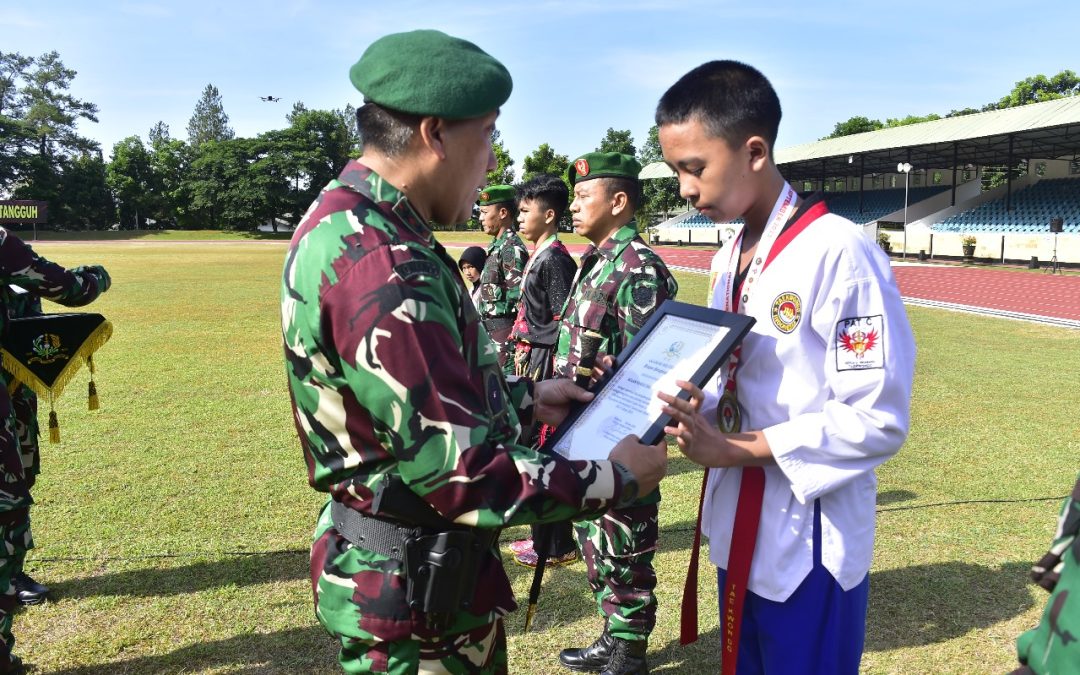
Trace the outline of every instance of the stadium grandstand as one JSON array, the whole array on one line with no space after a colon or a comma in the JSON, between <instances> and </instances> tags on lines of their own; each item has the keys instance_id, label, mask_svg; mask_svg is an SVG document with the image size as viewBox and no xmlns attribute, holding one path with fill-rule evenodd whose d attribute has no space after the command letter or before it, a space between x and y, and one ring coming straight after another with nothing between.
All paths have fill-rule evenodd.
<instances>
[{"instance_id":1,"label":"stadium grandstand","mask_svg":"<svg viewBox=\"0 0 1080 675\"><path fill-rule=\"evenodd\" d=\"M893 256L961 258L965 243L976 240L975 259L1014 263L1048 261L1054 255L1061 264L1080 265L1080 97L1071 97L1029 105L948 118L819 141L776 150L777 165L790 183L804 195L821 190L831 211L863 225L868 236L888 239ZM656 241L702 244L721 243L734 232L736 223L712 223L692 209L652 228ZM642 179L673 175L662 164L644 167ZM1051 222L1061 218L1061 235L1051 233Z\"/></svg>"}]
</instances>

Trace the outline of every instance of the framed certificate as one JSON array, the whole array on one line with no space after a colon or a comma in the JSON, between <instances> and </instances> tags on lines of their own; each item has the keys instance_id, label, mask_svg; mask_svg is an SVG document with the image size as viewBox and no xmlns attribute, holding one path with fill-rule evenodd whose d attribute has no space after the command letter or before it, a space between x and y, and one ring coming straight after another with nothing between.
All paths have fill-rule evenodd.
<instances>
[{"instance_id":1,"label":"framed certificate","mask_svg":"<svg viewBox=\"0 0 1080 675\"><path fill-rule=\"evenodd\" d=\"M689 381L700 387L710 379L754 324L754 318L743 315L667 300L656 311L617 358L617 366L593 387L595 398L591 402L572 409L567 418L547 440L543 447L572 459L606 459L611 449L628 434L637 434L645 444L655 444L662 436L671 416L662 413L663 403L656 394L663 391L687 400L688 394L675 384L676 380Z\"/></svg>"}]
</instances>

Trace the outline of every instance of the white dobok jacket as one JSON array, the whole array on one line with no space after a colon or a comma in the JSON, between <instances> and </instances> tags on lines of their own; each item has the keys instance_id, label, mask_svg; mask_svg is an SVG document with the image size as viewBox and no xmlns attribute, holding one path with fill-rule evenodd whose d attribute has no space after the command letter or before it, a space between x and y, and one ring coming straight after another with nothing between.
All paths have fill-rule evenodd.
<instances>
[{"instance_id":1,"label":"white dobok jacket","mask_svg":"<svg viewBox=\"0 0 1080 675\"><path fill-rule=\"evenodd\" d=\"M774 257L754 281L742 312L758 320L743 342L736 378L742 431L763 430L777 463L767 468L762 511L748 590L773 601L786 601L812 569L814 500L821 500L821 562L846 591L859 584L870 570L875 522L876 467L897 452L907 436L915 353L914 339L886 254L852 222L824 211L811 200L802 206L774 245ZM710 540L710 560L726 570L742 469L711 469L707 484L701 528ZM714 256L712 307L723 308L731 257L728 247ZM714 420L727 369L723 367L707 388L703 414ZM739 246L738 235L729 245Z\"/></svg>"}]
</instances>

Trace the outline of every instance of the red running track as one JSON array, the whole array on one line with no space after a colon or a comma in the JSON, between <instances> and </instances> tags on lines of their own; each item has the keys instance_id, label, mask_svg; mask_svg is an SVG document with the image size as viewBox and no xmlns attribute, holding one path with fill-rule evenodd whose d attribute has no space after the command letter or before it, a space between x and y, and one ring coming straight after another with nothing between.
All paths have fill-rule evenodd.
<instances>
[{"instance_id":1,"label":"red running track","mask_svg":"<svg viewBox=\"0 0 1080 675\"><path fill-rule=\"evenodd\" d=\"M1068 276L1007 269L937 265L896 265L893 270L903 297L1075 321L1080 321L1080 276ZM668 265L707 272L716 250L676 247L653 247ZM578 256L587 248L585 244L572 244L567 247L573 255ZM486 247L486 243L460 244Z\"/></svg>"}]
</instances>

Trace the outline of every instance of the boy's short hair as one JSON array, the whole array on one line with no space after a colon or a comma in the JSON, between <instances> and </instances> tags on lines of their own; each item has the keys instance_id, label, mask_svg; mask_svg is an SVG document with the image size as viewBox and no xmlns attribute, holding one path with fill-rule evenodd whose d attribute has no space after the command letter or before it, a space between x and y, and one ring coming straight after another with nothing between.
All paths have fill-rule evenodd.
<instances>
[{"instance_id":1,"label":"boy's short hair","mask_svg":"<svg viewBox=\"0 0 1080 675\"><path fill-rule=\"evenodd\" d=\"M552 209L555 213L555 222L559 221L565 212L569 202L569 190L561 177L548 174L540 174L517 186L518 205L527 200L534 202L543 209Z\"/></svg>"},{"instance_id":2,"label":"boy's short hair","mask_svg":"<svg viewBox=\"0 0 1080 675\"><path fill-rule=\"evenodd\" d=\"M655 121L658 126L683 123L694 118L698 119L713 136L724 139L731 147L738 146L751 136L759 135L767 141L771 153L775 143L781 116L781 106L775 90L762 73L750 66L736 61L722 60L708 62L688 72L669 88L661 98L656 109Z\"/></svg>"}]
</instances>

